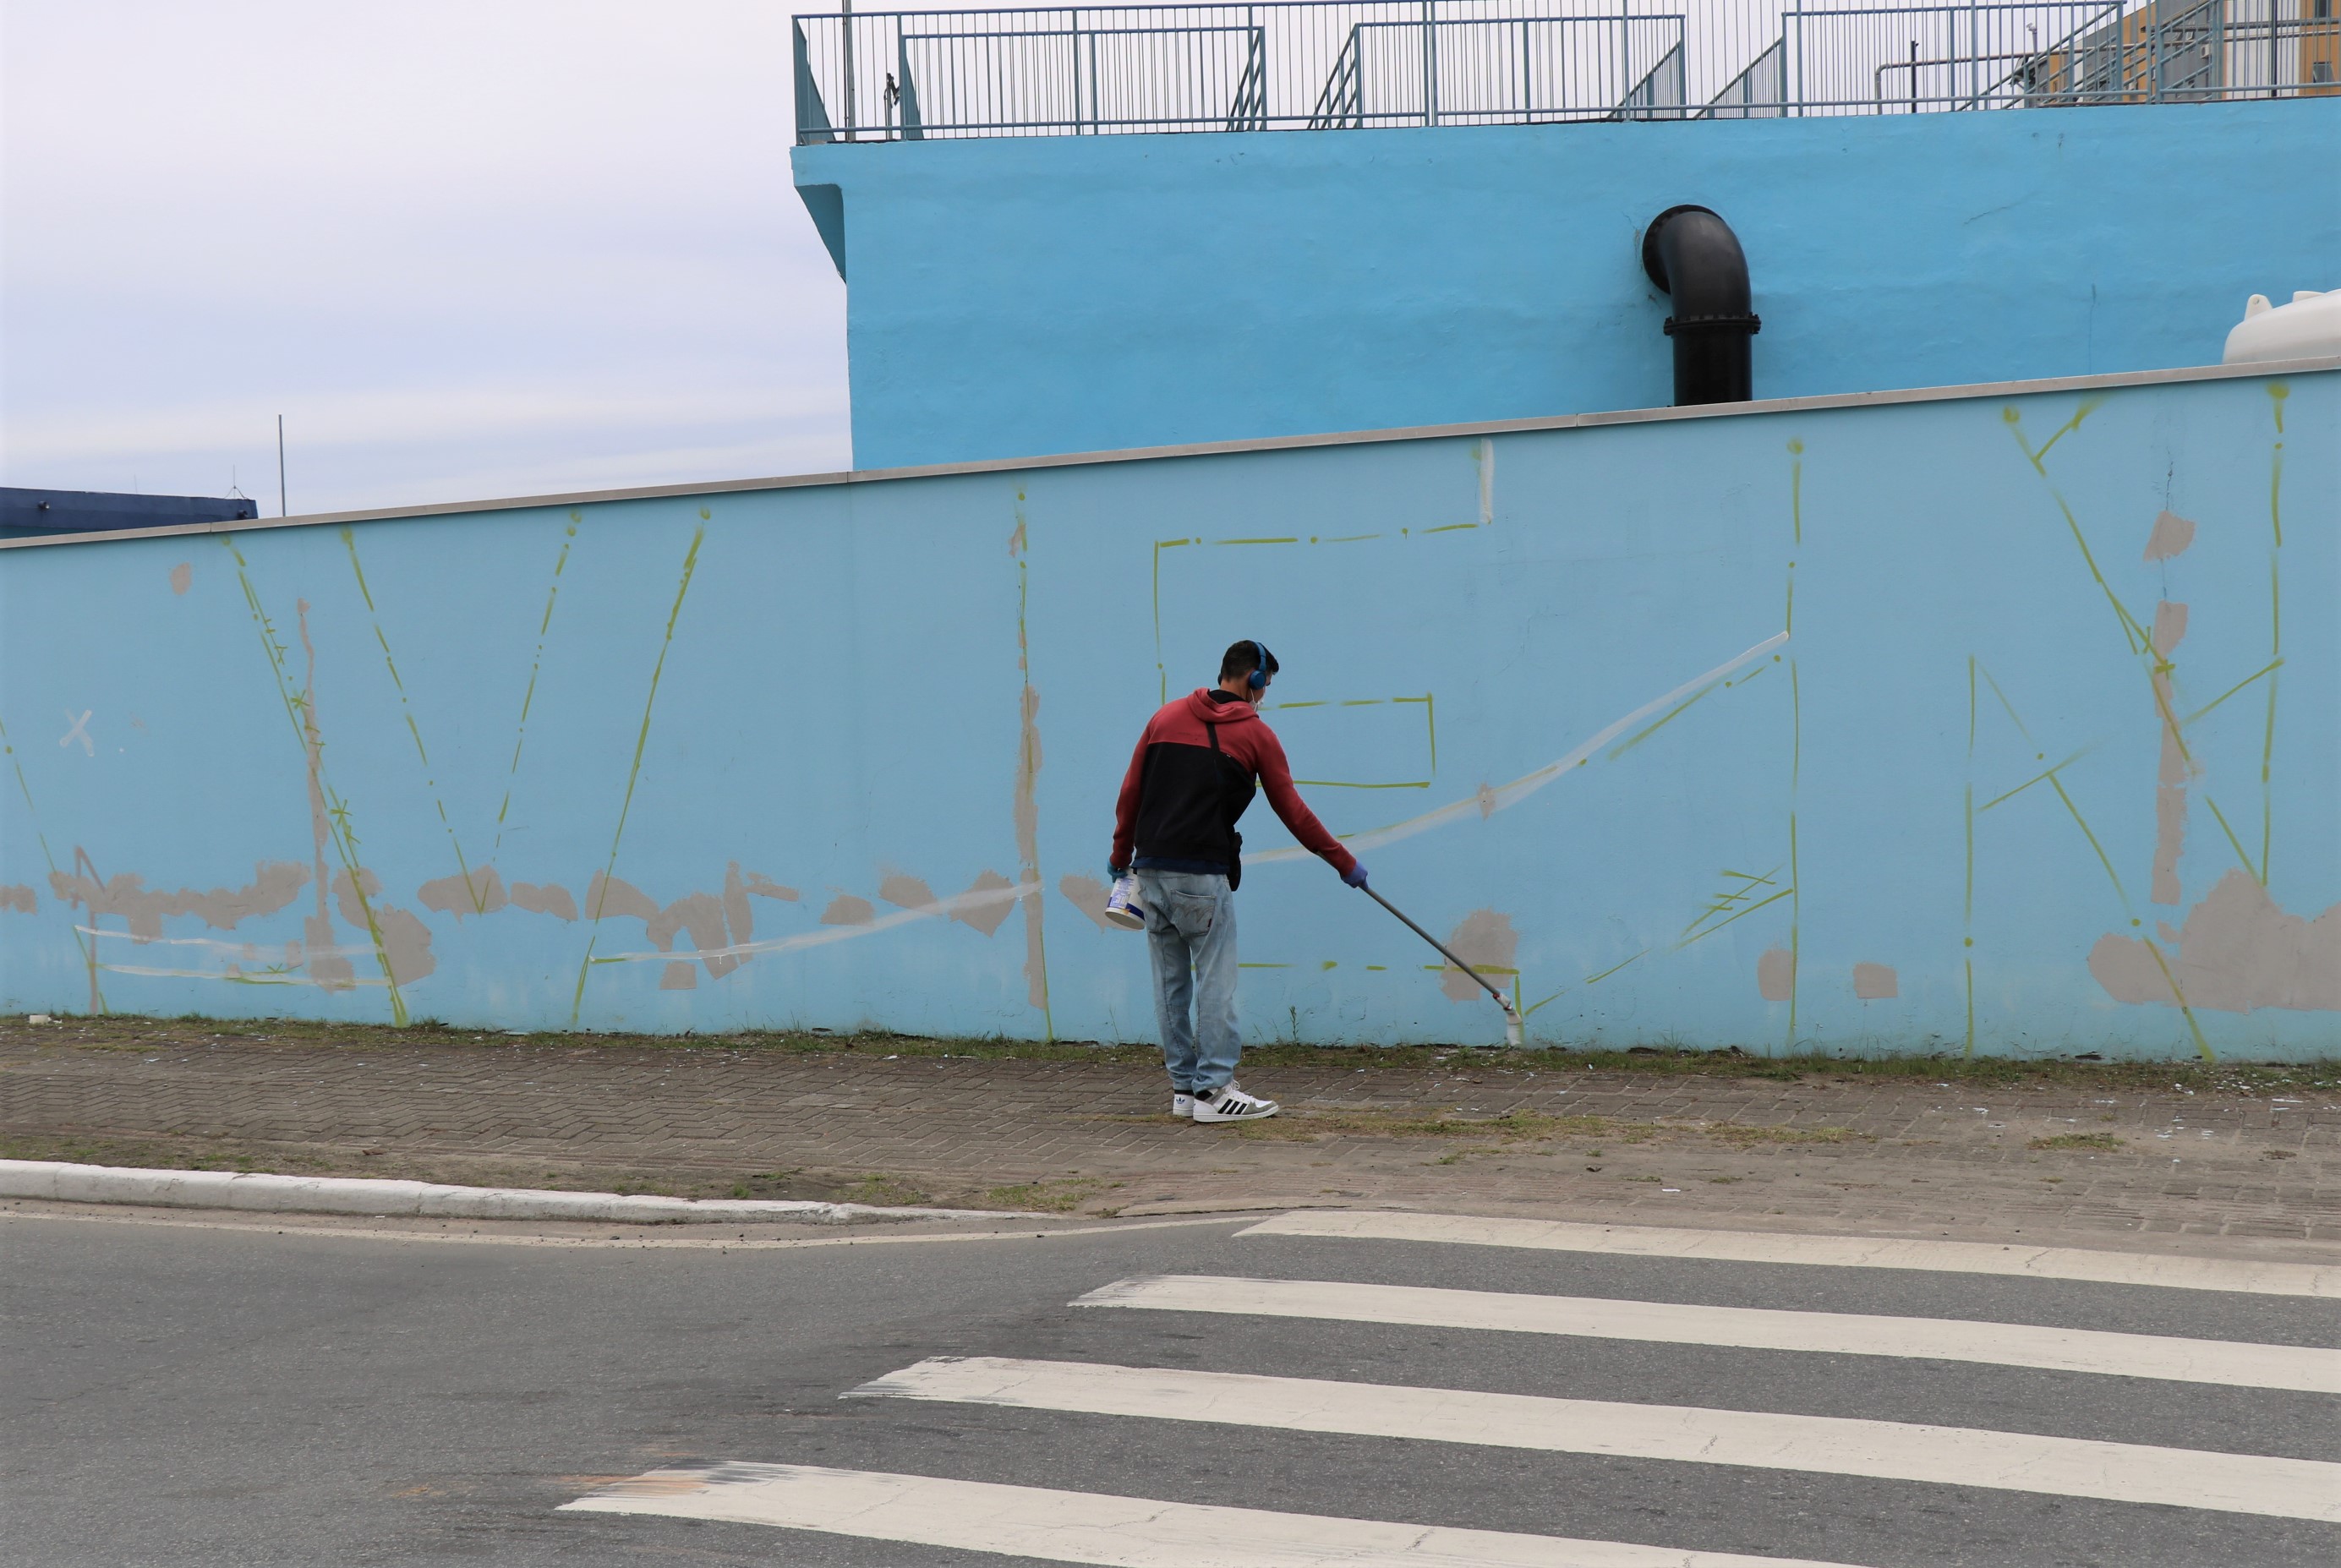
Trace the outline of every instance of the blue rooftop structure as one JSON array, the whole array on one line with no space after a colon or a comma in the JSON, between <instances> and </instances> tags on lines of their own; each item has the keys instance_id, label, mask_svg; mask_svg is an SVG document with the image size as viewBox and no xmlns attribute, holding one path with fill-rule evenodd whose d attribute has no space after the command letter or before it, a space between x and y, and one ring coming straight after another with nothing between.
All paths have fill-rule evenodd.
<instances>
[{"instance_id":1,"label":"blue rooftop structure","mask_svg":"<svg viewBox=\"0 0 2341 1568\"><path fill-rule=\"evenodd\" d=\"M1722 213L1744 243L1763 329L1754 349L1757 396L1800 396L2214 363L2248 295L2328 286L2341 243L2341 184L2328 176L2341 112L2324 59L2341 56L2341 21L2297 13L2318 0L2045 4L1810 9L1737 0L1634 8L1609 0L1438 0L1438 4L1327 4L881 14L799 20L797 184L847 283L855 462L872 467L1654 406L1669 402L1668 301L1639 265L1639 236L1659 211L1689 202Z\"/></svg>"}]
</instances>

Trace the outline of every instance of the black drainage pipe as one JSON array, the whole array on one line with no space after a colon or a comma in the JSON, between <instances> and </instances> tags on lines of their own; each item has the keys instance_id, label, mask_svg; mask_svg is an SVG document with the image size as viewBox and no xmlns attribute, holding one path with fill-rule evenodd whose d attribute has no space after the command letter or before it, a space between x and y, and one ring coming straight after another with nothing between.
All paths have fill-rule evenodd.
<instances>
[{"instance_id":1,"label":"black drainage pipe","mask_svg":"<svg viewBox=\"0 0 2341 1568\"><path fill-rule=\"evenodd\" d=\"M1677 313L1665 322L1664 332L1673 340L1676 405L1750 401L1752 397L1751 338L1760 328L1760 320L1752 311L1748 263L1738 238L1722 218L1703 205L1685 204L1669 208L1651 222L1642 240L1641 257L1645 272L1659 289L1671 294Z\"/></svg>"}]
</instances>

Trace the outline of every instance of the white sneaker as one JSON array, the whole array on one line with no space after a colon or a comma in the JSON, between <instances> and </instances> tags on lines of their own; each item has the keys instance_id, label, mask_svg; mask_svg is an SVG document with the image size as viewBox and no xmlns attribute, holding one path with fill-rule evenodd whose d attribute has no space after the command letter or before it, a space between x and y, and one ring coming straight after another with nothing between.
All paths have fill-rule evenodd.
<instances>
[{"instance_id":1,"label":"white sneaker","mask_svg":"<svg viewBox=\"0 0 2341 1568\"><path fill-rule=\"evenodd\" d=\"M1232 1081L1209 1095L1198 1094L1194 1100L1193 1119L1199 1123L1243 1121L1267 1118L1278 1115L1281 1107L1276 1102L1253 1097L1241 1090Z\"/></svg>"},{"instance_id":2,"label":"white sneaker","mask_svg":"<svg viewBox=\"0 0 2341 1568\"><path fill-rule=\"evenodd\" d=\"M1191 1118L1195 1112L1195 1101L1192 1094L1182 1091L1173 1091L1171 1114L1176 1117Z\"/></svg>"}]
</instances>

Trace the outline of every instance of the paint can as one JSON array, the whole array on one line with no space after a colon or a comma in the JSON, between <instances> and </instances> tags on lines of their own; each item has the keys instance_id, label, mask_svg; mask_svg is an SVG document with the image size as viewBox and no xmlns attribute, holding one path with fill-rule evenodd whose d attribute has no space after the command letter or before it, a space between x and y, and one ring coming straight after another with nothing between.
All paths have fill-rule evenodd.
<instances>
[{"instance_id":1,"label":"paint can","mask_svg":"<svg viewBox=\"0 0 2341 1568\"><path fill-rule=\"evenodd\" d=\"M1134 876L1125 875L1114 880L1104 911L1106 920L1121 928L1135 930L1144 928L1147 916L1138 898L1138 883Z\"/></svg>"}]
</instances>

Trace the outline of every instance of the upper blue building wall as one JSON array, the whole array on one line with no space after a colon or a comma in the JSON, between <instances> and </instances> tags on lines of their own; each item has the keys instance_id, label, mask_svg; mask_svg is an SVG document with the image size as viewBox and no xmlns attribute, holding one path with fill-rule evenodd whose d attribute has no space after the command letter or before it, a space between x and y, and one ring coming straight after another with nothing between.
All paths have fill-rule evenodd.
<instances>
[{"instance_id":1,"label":"upper blue building wall","mask_svg":"<svg viewBox=\"0 0 2341 1568\"><path fill-rule=\"evenodd\" d=\"M855 464L866 468L1663 405L1672 397L1666 303L1638 264L1642 226L1668 205L1698 202L1723 213L1745 243L1764 329L1755 342L1755 395L1770 398L2214 363L2248 295L2341 285L2341 180L2333 176L2341 97L2266 102L1728 122L1064 137L809 145L795 150L795 178L847 274Z\"/></svg>"}]
</instances>

